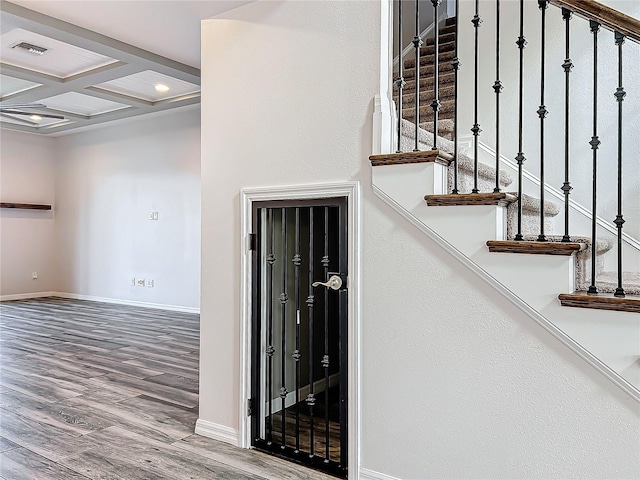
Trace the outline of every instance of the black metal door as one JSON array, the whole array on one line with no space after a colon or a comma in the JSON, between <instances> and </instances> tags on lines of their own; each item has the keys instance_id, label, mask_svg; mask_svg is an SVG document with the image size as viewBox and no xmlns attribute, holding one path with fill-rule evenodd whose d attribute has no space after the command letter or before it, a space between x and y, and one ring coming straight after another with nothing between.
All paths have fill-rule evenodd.
<instances>
[{"instance_id":1,"label":"black metal door","mask_svg":"<svg viewBox=\"0 0 640 480\"><path fill-rule=\"evenodd\" d=\"M345 197L318 200L259 202L253 204L253 226L256 239L253 262L252 396L251 403L253 447L343 477L347 474L347 273L347 202Z\"/></svg>"}]
</instances>

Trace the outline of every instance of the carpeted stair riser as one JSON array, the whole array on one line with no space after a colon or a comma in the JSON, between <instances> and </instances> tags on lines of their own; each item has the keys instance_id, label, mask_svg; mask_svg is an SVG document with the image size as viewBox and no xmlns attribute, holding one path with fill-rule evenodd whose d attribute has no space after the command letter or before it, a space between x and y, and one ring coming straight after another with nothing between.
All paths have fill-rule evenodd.
<instances>
[{"instance_id":1,"label":"carpeted stair riser","mask_svg":"<svg viewBox=\"0 0 640 480\"><path fill-rule=\"evenodd\" d=\"M441 53L455 51L455 42L450 42L444 43L440 42L438 52ZM433 55L435 51L435 45L428 45L430 46L421 47L421 57L429 55ZM407 62L412 61L411 66L415 66L415 57L411 58L412 53L414 56L415 54L414 50L405 57L405 67Z\"/></svg>"},{"instance_id":2,"label":"carpeted stair riser","mask_svg":"<svg viewBox=\"0 0 640 480\"><path fill-rule=\"evenodd\" d=\"M439 87L442 88L445 86L453 86L455 81L455 75L453 71L439 75ZM421 76L420 81L420 90L433 90L434 80L432 76L427 77ZM413 78L408 81L405 77L405 85L403 89L403 94L415 91L415 79ZM395 84L396 77L394 77L394 86L393 90L397 93L397 88Z\"/></svg>"},{"instance_id":3,"label":"carpeted stair riser","mask_svg":"<svg viewBox=\"0 0 640 480\"><path fill-rule=\"evenodd\" d=\"M439 113L439 118L444 119L452 119L453 117L455 106L455 102L452 100L450 101L441 102ZM431 106L427 104L420 106L419 111L420 116L419 118L425 121L433 121L433 110ZM415 111L415 107L403 108L403 118L413 122L414 119Z\"/></svg>"},{"instance_id":4,"label":"carpeted stair riser","mask_svg":"<svg viewBox=\"0 0 640 480\"><path fill-rule=\"evenodd\" d=\"M439 90L439 99L442 104L445 101L454 101L455 89L453 84L448 85L440 85ZM430 104L433 99L433 88L429 89L421 89L419 94L420 104ZM415 100L415 92L403 93L403 108L411 107ZM394 95L394 101L397 101L397 95Z\"/></svg>"},{"instance_id":5,"label":"carpeted stair riser","mask_svg":"<svg viewBox=\"0 0 640 480\"><path fill-rule=\"evenodd\" d=\"M438 135L450 141L453 141L454 135L454 124L453 119L439 119L438 126ZM433 121L429 122L424 122L419 124L420 128L429 132L433 132Z\"/></svg>"},{"instance_id":6,"label":"carpeted stair riser","mask_svg":"<svg viewBox=\"0 0 640 480\"><path fill-rule=\"evenodd\" d=\"M537 236L540 232L540 202L538 198L523 194L522 223L522 230L523 234L535 234ZM518 201L509 205L507 215L507 239L513 239L517 231ZM553 229L552 218L559 214L560 210L559 206L553 202L545 201L545 218L544 225L545 235L553 233Z\"/></svg>"},{"instance_id":7,"label":"carpeted stair riser","mask_svg":"<svg viewBox=\"0 0 640 480\"><path fill-rule=\"evenodd\" d=\"M449 62L439 63L439 67L438 72L442 75L453 72L453 68ZM431 65L423 66L420 69L420 76L433 76L434 67L431 63ZM403 78L407 81L415 78L415 68L411 68L404 71Z\"/></svg>"},{"instance_id":8,"label":"carpeted stair riser","mask_svg":"<svg viewBox=\"0 0 640 480\"><path fill-rule=\"evenodd\" d=\"M617 276L617 272L613 272L597 271L596 280L596 286L599 293L615 293L618 283ZM640 295L640 272L623 272L623 288L626 295ZM577 291L587 291L591 281L589 274L585 279L577 283Z\"/></svg>"},{"instance_id":9,"label":"carpeted stair riser","mask_svg":"<svg viewBox=\"0 0 640 480\"><path fill-rule=\"evenodd\" d=\"M452 50L448 50L450 51L440 52L439 56L438 61L440 65L446 64L452 67L451 62L455 56L455 52ZM427 65L433 65L435 62L435 57L432 52L432 54L421 56L420 61L421 68ZM413 69L415 66L415 58L410 58L405 61L404 66L406 70Z\"/></svg>"},{"instance_id":10,"label":"carpeted stair riser","mask_svg":"<svg viewBox=\"0 0 640 480\"><path fill-rule=\"evenodd\" d=\"M451 32L440 32L439 39L439 43L442 44L450 43L455 41L455 29L452 29ZM431 46L435 44L434 37L423 40L423 47Z\"/></svg>"}]
</instances>

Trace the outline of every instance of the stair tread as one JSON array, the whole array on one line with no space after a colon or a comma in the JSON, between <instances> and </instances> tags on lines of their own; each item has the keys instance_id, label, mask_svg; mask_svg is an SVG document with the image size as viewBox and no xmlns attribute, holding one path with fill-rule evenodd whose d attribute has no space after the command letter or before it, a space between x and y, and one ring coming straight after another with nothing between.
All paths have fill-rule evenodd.
<instances>
[{"instance_id":1,"label":"stair tread","mask_svg":"<svg viewBox=\"0 0 640 480\"><path fill-rule=\"evenodd\" d=\"M484 205L490 205L505 206L515 201L516 197L510 194L502 192L503 193L484 193L454 194L425 195L425 200L429 206L461 206Z\"/></svg>"},{"instance_id":2,"label":"stair tread","mask_svg":"<svg viewBox=\"0 0 640 480\"><path fill-rule=\"evenodd\" d=\"M499 241L493 240L485 242L490 252L503 253L537 254L556 255L565 255L567 256L586 249L587 245L583 243L570 242L514 241Z\"/></svg>"},{"instance_id":3,"label":"stair tread","mask_svg":"<svg viewBox=\"0 0 640 480\"><path fill-rule=\"evenodd\" d=\"M591 295L580 290L570 294L560 294L558 297L562 306L566 306L597 309L610 310L640 313L640 296L628 295L624 297L616 297L610 294L603 294Z\"/></svg>"},{"instance_id":4,"label":"stair tread","mask_svg":"<svg viewBox=\"0 0 640 480\"><path fill-rule=\"evenodd\" d=\"M444 152L437 150L427 150L425 151L395 153L391 154L373 155L369 157L372 166L395 165L413 163L438 163L447 167L453 159L452 156Z\"/></svg>"},{"instance_id":5,"label":"stair tread","mask_svg":"<svg viewBox=\"0 0 640 480\"><path fill-rule=\"evenodd\" d=\"M596 287L600 293L614 293L618 285L618 276L617 272L611 271L605 271L596 274ZM623 272L623 288L626 294L631 295L640 295L640 272Z\"/></svg>"}]
</instances>

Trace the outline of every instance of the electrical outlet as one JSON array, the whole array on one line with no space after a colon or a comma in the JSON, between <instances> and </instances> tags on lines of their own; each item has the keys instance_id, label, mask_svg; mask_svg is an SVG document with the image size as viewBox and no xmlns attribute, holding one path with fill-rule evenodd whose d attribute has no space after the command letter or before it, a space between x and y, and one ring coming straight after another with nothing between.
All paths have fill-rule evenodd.
<instances>
[{"instance_id":1,"label":"electrical outlet","mask_svg":"<svg viewBox=\"0 0 640 480\"><path fill-rule=\"evenodd\" d=\"M37 272L32 272L32 279L38 279L38 275Z\"/></svg>"},{"instance_id":2,"label":"electrical outlet","mask_svg":"<svg viewBox=\"0 0 640 480\"><path fill-rule=\"evenodd\" d=\"M150 216L149 218L150 220L154 220L154 212L150 212Z\"/></svg>"},{"instance_id":3,"label":"electrical outlet","mask_svg":"<svg viewBox=\"0 0 640 480\"><path fill-rule=\"evenodd\" d=\"M136 286L136 279L137 278L133 277L131 279L131 286Z\"/></svg>"},{"instance_id":4,"label":"electrical outlet","mask_svg":"<svg viewBox=\"0 0 640 480\"><path fill-rule=\"evenodd\" d=\"M137 281L137 285L140 286L144 287L145 285L145 279L138 279Z\"/></svg>"},{"instance_id":5,"label":"electrical outlet","mask_svg":"<svg viewBox=\"0 0 640 480\"><path fill-rule=\"evenodd\" d=\"M148 280L147 283L147 287L152 288L154 288L154 280Z\"/></svg>"},{"instance_id":6,"label":"electrical outlet","mask_svg":"<svg viewBox=\"0 0 640 480\"><path fill-rule=\"evenodd\" d=\"M153 212L153 218L154 220L158 220L158 212Z\"/></svg>"}]
</instances>

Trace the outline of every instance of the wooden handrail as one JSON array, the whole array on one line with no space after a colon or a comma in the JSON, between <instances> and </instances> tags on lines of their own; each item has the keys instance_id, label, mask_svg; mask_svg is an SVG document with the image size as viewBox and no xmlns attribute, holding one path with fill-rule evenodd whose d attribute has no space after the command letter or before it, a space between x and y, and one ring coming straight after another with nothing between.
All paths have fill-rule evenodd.
<instances>
[{"instance_id":1,"label":"wooden handrail","mask_svg":"<svg viewBox=\"0 0 640 480\"><path fill-rule=\"evenodd\" d=\"M610 30L616 31L633 41L640 43L640 20L634 18L602 4L594 0L550 0L550 3L559 7L568 9L577 15L589 20L594 20Z\"/></svg>"}]
</instances>

